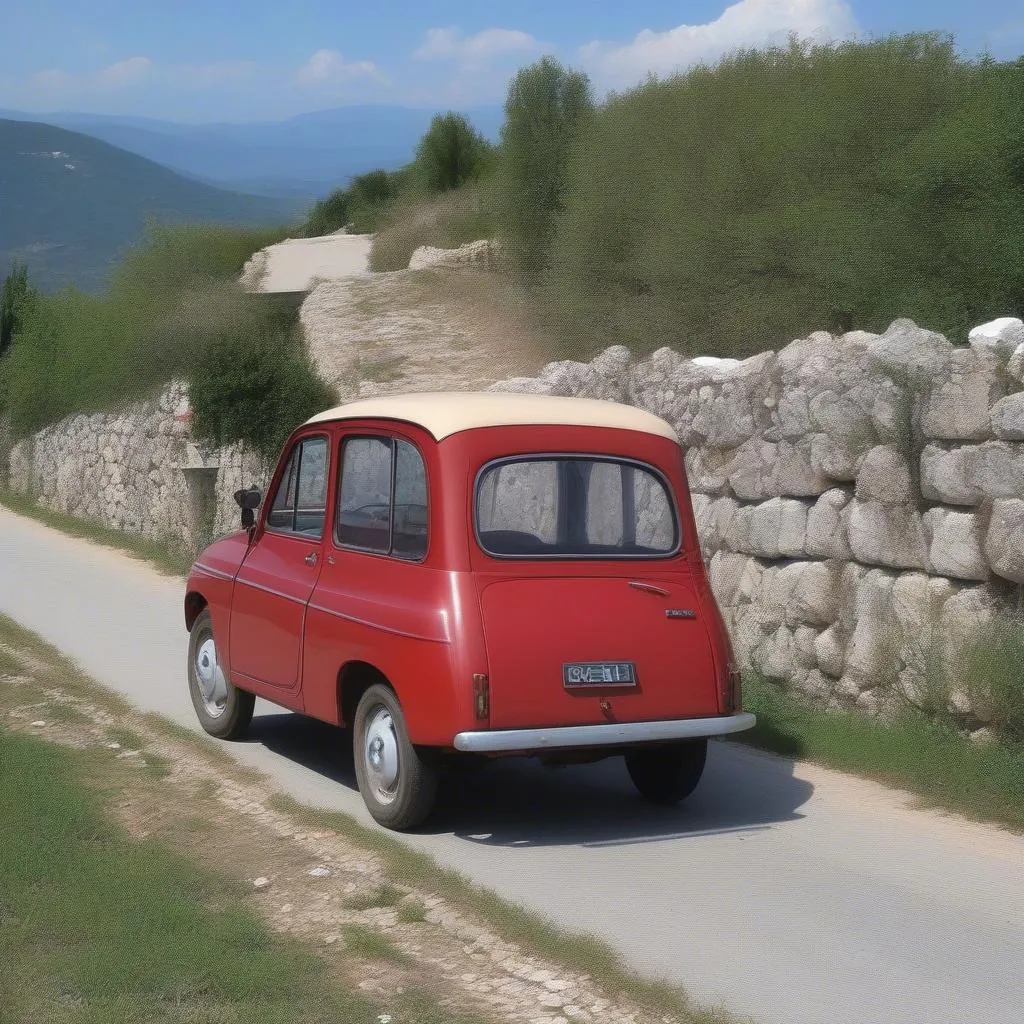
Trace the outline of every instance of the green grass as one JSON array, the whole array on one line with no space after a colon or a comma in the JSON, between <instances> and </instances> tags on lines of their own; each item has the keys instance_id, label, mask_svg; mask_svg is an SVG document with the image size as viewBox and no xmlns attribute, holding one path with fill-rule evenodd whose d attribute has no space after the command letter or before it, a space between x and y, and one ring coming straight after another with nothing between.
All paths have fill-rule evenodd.
<instances>
[{"instance_id":1,"label":"green grass","mask_svg":"<svg viewBox=\"0 0 1024 1024\"><path fill-rule=\"evenodd\" d=\"M22 661L5 649L0 648L0 677L5 676L19 676L25 671L25 667Z\"/></svg>"},{"instance_id":2,"label":"green grass","mask_svg":"<svg viewBox=\"0 0 1024 1024\"><path fill-rule=\"evenodd\" d=\"M347 948L356 955L369 960L381 960L401 966L411 964L411 959L386 938L366 927L356 924L348 924L341 929Z\"/></svg>"},{"instance_id":3,"label":"green grass","mask_svg":"<svg viewBox=\"0 0 1024 1024\"><path fill-rule=\"evenodd\" d=\"M1024 831L1024 746L1014 744L977 744L957 732L952 726L930 720L910 710L889 720L876 719L854 711L825 711L800 701L775 684L752 675L745 675L744 708L758 715L757 727L736 737L743 742L790 757L813 761L831 768L873 779L917 794L926 804Z\"/></svg>"},{"instance_id":4,"label":"green grass","mask_svg":"<svg viewBox=\"0 0 1024 1024\"><path fill-rule=\"evenodd\" d=\"M391 884L386 883L366 892L355 895L345 900L345 905L349 908L355 910L365 910L373 908L390 907L397 905L404 895L404 891Z\"/></svg>"},{"instance_id":5,"label":"green grass","mask_svg":"<svg viewBox=\"0 0 1024 1024\"><path fill-rule=\"evenodd\" d=\"M397 913L397 918L399 922L408 924L421 923L426 920L426 907L422 902L414 899L410 899L398 904Z\"/></svg>"},{"instance_id":6,"label":"green grass","mask_svg":"<svg viewBox=\"0 0 1024 1024\"><path fill-rule=\"evenodd\" d=\"M364 1000L329 984L322 959L299 945L274 939L251 912L239 905L241 886L199 871L154 842L130 843L104 815L99 795L78 780L94 758L52 746L37 739L0 731L0 808L6 837L18 840L0 844L0 996L5 1021L16 1023L43 1020L95 1024L103 1022L156 1021L363 1022L376 1019L376 1011ZM232 909L216 912L205 908L215 900Z\"/></svg>"},{"instance_id":7,"label":"green grass","mask_svg":"<svg viewBox=\"0 0 1024 1024\"><path fill-rule=\"evenodd\" d=\"M175 548L169 544L109 528L97 523L37 506L31 498L0 486L0 505L18 514L28 517L64 533L116 549L148 562L160 571L170 575L183 576L187 574L193 559L193 554Z\"/></svg>"}]
</instances>

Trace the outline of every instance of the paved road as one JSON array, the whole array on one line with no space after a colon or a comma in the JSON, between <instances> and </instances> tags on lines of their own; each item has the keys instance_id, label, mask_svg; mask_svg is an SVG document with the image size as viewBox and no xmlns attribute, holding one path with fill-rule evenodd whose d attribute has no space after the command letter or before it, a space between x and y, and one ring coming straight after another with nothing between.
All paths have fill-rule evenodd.
<instances>
[{"instance_id":1,"label":"paved road","mask_svg":"<svg viewBox=\"0 0 1024 1024\"><path fill-rule=\"evenodd\" d=\"M510 899L546 913L563 925L604 935L639 970L684 984L697 998L751 1014L760 1022L832 1024L1020 1024L1024 1011L1024 838L911 809L901 795L838 774L716 742L704 782L685 808L659 812L637 801L619 762L551 771L527 763L501 762L481 773L461 773L431 830L408 841ZM89 674L139 705L197 729L184 683L186 637L181 620L182 584L119 554L69 538L0 508L0 609L71 655ZM341 810L369 823L355 785L345 734L259 703L250 742L227 745L240 761L267 771L283 789L312 805Z\"/></svg>"}]
</instances>

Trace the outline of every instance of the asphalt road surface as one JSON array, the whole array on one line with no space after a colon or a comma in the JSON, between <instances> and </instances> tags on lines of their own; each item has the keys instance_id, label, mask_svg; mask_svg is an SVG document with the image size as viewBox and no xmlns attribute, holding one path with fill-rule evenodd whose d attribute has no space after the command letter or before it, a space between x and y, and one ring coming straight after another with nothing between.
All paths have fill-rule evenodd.
<instances>
[{"instance_id":1,"label":"asphalt road surface","mask_svg":"<svg viewBox=\"0 0 1024 1024\"><path fill-rule=\"evenodd\" d=\"M839 774L716 741L702 786L685 805L669 811L654 809L636 798L620 761L551 771L527 761L506 761L458 774L430 829L406 841L510 899L546 914L565 927L600 934L638 971L680 983L702 1002L720 1002L761 1022L835 1024L1019 1024L1024 1018L1024 838L913 807L907 796ZM92 677L140 706L198 730L184 680L187 637L182 620L182 581L163 576L126 556L63 535L0 508L0 609L74 658ZM249 741L225 745L240 761L268 772L284 791L314 806L344 811L370 824L358 794L346 734L260 702Z\"/></svg>"}]
</instances>

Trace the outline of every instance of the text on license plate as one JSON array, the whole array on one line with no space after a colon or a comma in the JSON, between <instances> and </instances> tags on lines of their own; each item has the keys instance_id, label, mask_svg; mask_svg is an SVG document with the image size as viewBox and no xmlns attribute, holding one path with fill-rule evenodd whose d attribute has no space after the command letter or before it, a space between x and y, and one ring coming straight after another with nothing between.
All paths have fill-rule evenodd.
<instances>
[{"instance_id":1,"label":"text on license plate","mask_svg":"<svg viewBox=\"0 0 1024 1024\"><path fill-rule=\"evenodd\" d=\"M563 683L566 688L610 686L635 686L637 682L634 662L584 662L563 664Z\"/></svg>"}]
</instances>

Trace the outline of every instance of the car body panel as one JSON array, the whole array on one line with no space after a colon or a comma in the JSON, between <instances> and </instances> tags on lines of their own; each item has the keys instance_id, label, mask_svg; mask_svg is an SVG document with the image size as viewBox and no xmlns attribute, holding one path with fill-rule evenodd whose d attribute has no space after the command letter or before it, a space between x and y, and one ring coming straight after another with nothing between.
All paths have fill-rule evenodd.
<instances>
[{"instance_id":1,"label":"car body panel","mask_svg":"<svg viewBox=\"0 0 1024 1024\"><path fill-rule=\"evenodd\" d=\"M203 552L189 577L186 609L203 599L211 609L218 646L236 685L327 722L343 725L342 682L353 665L374 671L396 690L413 743L454 749L456 736L667 721L702 720L734 714L727 689L732 650L703 565L680 445L668 435L627 428L533 423L475 427L451 433L439 441L414 423L369 416L302 425L285 446L254 527L219 540ZM541 454L622 458L650 466L667 483L678 521L678 547L654 557L520 559L496 556L483 549L475 532L475 491L480 472L491 460ZM423 461L427 490L427 548L415 561L340 545L334 527L341 450L346 438L368 435L402 439L416 447ZM267 513L292 445L315 432L330 439L327 517L321 540L267 531ZM566 690L562 671L566 662L632 662L638 685ZM593 742L599 746L612 732L597 730ZM707 734L732 728L721 721Z\"/></svg>"}]
</instances>

